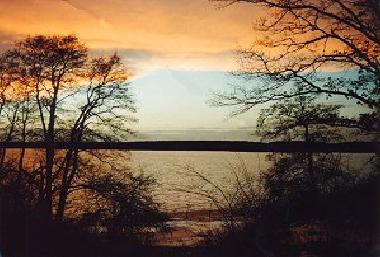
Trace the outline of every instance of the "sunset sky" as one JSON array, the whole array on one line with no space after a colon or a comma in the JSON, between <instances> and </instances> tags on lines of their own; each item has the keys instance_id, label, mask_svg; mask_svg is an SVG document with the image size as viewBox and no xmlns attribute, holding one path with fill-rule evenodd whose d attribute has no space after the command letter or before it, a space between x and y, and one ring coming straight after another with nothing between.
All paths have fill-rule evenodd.
<instances>
[{"instance_id":1,"label":"sunset sky","mask_svg":"<svg viewBox=\"0 0 380 257\"><path fill-rule=\"evenodd\" d=\"M257 111L245 116L227 120L228 110L211 108L207 103L212 91L227 87L230 80L224 72L235 70L238 65L235 51L240 47L250 45L255 37L250 25L256 17L258 10L249 5L238 5L227 8L219 8L216 4L206 0L94 0L0 0L0 47L5 48L15 41L28 35L43 34L76 34L89 47L92 54L99 55L118 52L127 66L135 75L132 83L138 109L137 117L140 121L136 127L140 130L209 128L237 128L253 126Z\"/></svg>"},{"instance_id":2,"label":"sunset sky","mask_svg":"<svg viewBox=\"0 0 380 257\"><path fill-rule=\"evenodd\" d=\"M240 46L250 45L254 36L250 25L254 18L256 13L250 5L240 5L227 8L220 8L214 3L204 0L179 1L175 0L59 0L0 0L0 43L5 45L26 35L43 34L76 34L94 51L106 52L116 50L126 58L126 62L138 72L143 72L147 70L167 68L201 70L230 70L237 65L233 52Z\"/></svg>"},{"instance_id":3,"label":"sunset sky","mask_svg":"<svg viewBox=\"0 0 380 257\"><path fill-rule=\"evenodd\" d=\"M221 129L254 128L259 109L252 110L246 114L232 118L228 117L229 110L225 108L211 108L207 102L211 97L213 91L226 90L233 82L227 72L238 69L239 65L236 50L242 47L249 47L257 36L252 29L252 23L262 15L269 15L262 10L247 4L232 5L227 8L218 8L215 2L203 0L29 0L0 0L0 48L9 47L15 41L23 38L28 35L45 34L75 34L89 47L91 55L102 55L116 52L120 54L128 69L133 72L132 86L138 109L137 117L140 121L137 126L137 130L167 130L199 128L204 129L223 128Z\"/></svg>"}]
</instances>

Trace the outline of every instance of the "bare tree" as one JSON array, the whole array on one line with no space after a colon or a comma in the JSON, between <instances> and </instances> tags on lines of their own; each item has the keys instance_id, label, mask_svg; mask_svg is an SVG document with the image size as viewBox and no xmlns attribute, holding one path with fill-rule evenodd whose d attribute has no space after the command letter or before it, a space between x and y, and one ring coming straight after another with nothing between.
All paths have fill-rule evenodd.
<instances>
[{"instance_id":1,"label":"bare tree","mask_svg":"<svg viewBox=\"0 0 380 257\"><path fill-rule=\"evenodd\" d=\"M137 121L130 115L135 111L134 102L127 82L129 75L122 63L120 57L116 54L106 57L87 59L87 48L80 42L76 36L34 36L18 42L14 48L2 55L0 71L1 85L1 109L4 126L3 141L10 141L15 140L25 142L29 140L42 140L45 144L44 150L45 154L44 163L34 171L23 172L23 164L26 150L21 148L18 163L19 178L23 175L29 176L38 186L38 201L41 209L49 221L52 217L53 208L57 207L57 220L62 220L69 190L77 175L81 156L76 144L83 141L114 141L123 138L132 131L126 126L131 122ZM63 151L56 151L53 144L58 141L67 141L73 144L73 148ZM7 149L3 149L0 158L0 163L4 162Z\"/></svg>"},{"instance_id":2,"label":"bare tree","mask_svg":"<svg viewBox=\"0 0 380 257\"><path fill-rule=\"evenodd\" d=\"M316 103L316 97L304 95L294 98L281 100L267 108L262 109L257 120L257 133L265 140L281 139L286 141L299 140L306 142L325 141L338 140L343 137L342 133L336 129L336 124L343 123L340 113L340 110L344 107L341 105L329 105L318 103Z\"/></svg>"},{"instance_id":3,"label":"bare tree","mask_svg":"<svg viewBox=\"0 0 380 257\"><path fill-rule=\"evenodd\" d=\"M9 87L10 83L9 75L8 71L6 54L2 54L0 58L0 117L2 117L4 106L6 105L7 101L7 91ZM0 170L1 170L3 163L3 157L5 154L5 149L3 148L1 149L1 153ZM4 127L1 128L4 130Z\"/></svg>"},{"instance_id":4,"label":"bare tree","mask_svg":"<svg viewBox=\"0 0 380 257\"><path fill-rule=\"evenodd\" d=\"M305 95L297 97L284 99L279 101L266 109L262 109L257 121L257 133L261 136L263 140L267 140L280 139L285 141L300 140L307 143L314 142L323 142L340 141L344 136L345 131L336 127L344 123L341 119L340 111L343 105L329 105L316 103L316 97ZM295 159L294 163L299 162L302 168L302 162L306 164L304 173L309 181L308 185L314 188L316 179L314 164L316 162L319 166L323 165L320 157L330 156L330 154L314 154L310 152L290 155L285 158L289 159L288 164L292 163L291 159ZM332 154L332 159L336 158ZM318 161L313 160L317 157Z\"/></svg>"},{"instance_id":5,"label":"bare tree","mask_svg":"<svg viewBox=\"0 0 380 257\"><path fill-rule=\"evenodd\" d=\"M120 57L115 54L107 58L102 57L92 59L88 65L87 70L84 74L84 79L88 80L87 85L80 88L79 92L85 100L79 108L80 111L73 113L78 116L71 122L74 123L67 126L71 127L69 141L74 145L85 140L119 140L113 135L114 133L131 132L127 127L128 122L135 122L134 118L130 116L130 112L135 112L134 102L129 91L127 80L129 75L121 63ZM63 218L66 202L69 192L70 187L73 183L73 181L78 172L78 167L80 155L79 148L68 149L65 159L65 165L60 186L59 199L57 213L57 219L61 220Z\"/></svg>"},{"instance_id":6,"label":"bare tree","mask_svg":"<svg viewBox=\"0 0 380 257\"><path fill-rule=\"evenodd\" d=\"M50 218L52 214L53 188L53 181L54 151L53 144L55 140L55 127L57 118L58 98L61 91L73 83L78 81L78 73L85 63L87 55L87 50L84 45L80 43L77 37L73 36L37 36L33 37L29 37L18 43L18 52L20 61L24 66L27 74L34 87L34 95L38 108L41 126L43 133L43 139L46 144L45 153L45 166L43 200L42 205L46 216Z\"/></svg>"},{"instance_id":7,"label":"bare tree","mask_svg":"<svg viewBox=\"0 0 380 257\"><path fill-rule=\"evenodd\" d=\"M258 38L250 48L242 50L242 70L236 73L254 84L253 86L237 85L231 93L217 93L213 99L213 104L219 106L236 106L235 114L244 112L259 104L306 95L324 95L328 97L345 97L367 107L373 111L372 117L377 119L380 106L379 92L380 88L380 6L378 1L374 0L258 0L211 0L225 6L243 2L265 8L265 15L255 23L254 29Z\"/></svg>"},{"instance_id":8,"label":"bare tree","mask_svg":"<svg viewBox=\"0 0 380 257\"><path fill-rule=\"evenodd\" d=\"M17 65L15 65L14 58L13 54L9 51L8 51L0 55L0 119L2 119L1 129L3 130L2 137L4 138L0 139L4 141L9 141L14 133L18 110L18 104L13 101L17 93L13 87L12 84L19 79L19 75ZM1 149L0 164L0 170L3 165L6 153L6 149ZM13 105L11 109L9 105Z\"/></svg>"}]
</instances>

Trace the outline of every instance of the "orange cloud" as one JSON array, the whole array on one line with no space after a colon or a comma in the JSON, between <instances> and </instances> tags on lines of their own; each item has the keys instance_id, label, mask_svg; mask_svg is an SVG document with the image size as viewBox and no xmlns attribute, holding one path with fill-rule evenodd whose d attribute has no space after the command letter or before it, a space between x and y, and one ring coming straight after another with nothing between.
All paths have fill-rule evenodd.
<instances>
[{"instance_id":1,"label":"orange cloud","mask_svg":"<svg viewBox=\"0 0 380 257\"><path fill-rule=\"evenodd\" d=\"M207 65L207 58L202 58L209 54L216 54L234 49L240 45L246 46L253 41L254 36L249 25L253 18L252 12L246 9L252 7L244 5L221 9L216 9L214 5L206 0L179 1L175 0L111 0L107 1L101 0L15 0L13 1L0 1L0 29L15 34L61 34L76 33L90 48L113 49L140 49L161 54L167 60L169 55L170 62L177 66L188 58L196 60L193 65ZM210 58L210 66L215 66L215 59ZM203 56L199 62L199 55ZM178 55L178 62L174 61Z\"/></svg>"}]
</instances>

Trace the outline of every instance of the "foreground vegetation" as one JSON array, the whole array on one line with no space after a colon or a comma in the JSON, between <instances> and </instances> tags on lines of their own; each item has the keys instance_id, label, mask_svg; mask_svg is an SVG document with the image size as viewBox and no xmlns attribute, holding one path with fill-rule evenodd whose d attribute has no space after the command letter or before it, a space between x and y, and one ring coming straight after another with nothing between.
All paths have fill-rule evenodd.
<instances>
[{"instance_id":1,"label":"foreground vegetation","mask_svg":"<svg viewBox=\"0 0 380 257\"><path fill-rule=\"evenodd\" d=\"M239 197L233 198L230 213L239 218L233 222L226 220L227 226L222 233L211 234L208 240L203 244L204 250L210 256L339 256L377 256L380 236L380 228L378 220L380 213L380 204L378 200L380 192L380 178L378 162L374 162L360 170L360 175L350 170L343 169L343 160L333 155L321 155L314 157L313 181L308 173L307 160L304 156L298 154L289 156L280 156L273 167L261 176L262 186L260 190L253 190L242 176L239 181Z\"/></svg>"}]
</instances>

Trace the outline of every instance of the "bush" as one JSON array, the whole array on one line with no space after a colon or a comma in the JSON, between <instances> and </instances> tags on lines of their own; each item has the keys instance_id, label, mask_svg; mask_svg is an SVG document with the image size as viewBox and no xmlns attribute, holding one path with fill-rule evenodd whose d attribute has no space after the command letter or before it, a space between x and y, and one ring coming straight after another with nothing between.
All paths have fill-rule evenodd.
<instances>
[{"instance_id":1,"label":"bush","mask_svg":"<svg viewBox=\"0 0 380 257\"><path fill-rule=\"evenodd\" d=\"M377 167L361 171L361 176L345 169L340 156L328 154L313 155L312 172L310 168L309 158L304 154L282 156L276 161L275 165L262 176L263 192L254 192L252 197L247 197L242 193L241 198L236 200L234 207L234 214L243 218L243 225L230 228L221 234L212 236L206 243L206 248L215 256L298 256L306 253L315 256L369 256L379 242L380 236L379 230L380 205L379 201L380 191L380 174ZM244 192L253 192L248 189Z\"/></svg>"}]
</instances>

